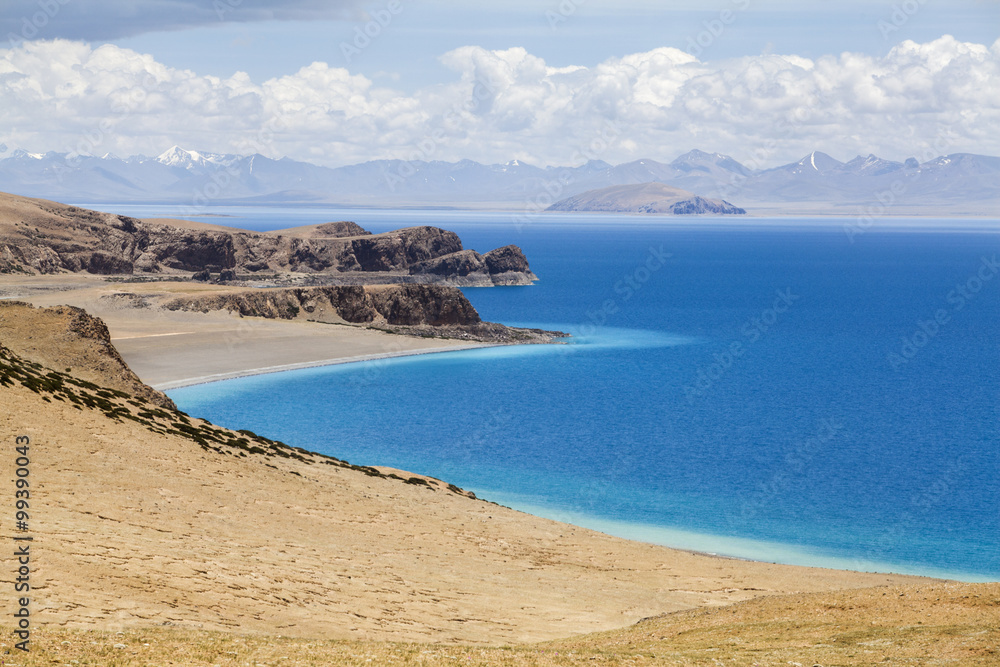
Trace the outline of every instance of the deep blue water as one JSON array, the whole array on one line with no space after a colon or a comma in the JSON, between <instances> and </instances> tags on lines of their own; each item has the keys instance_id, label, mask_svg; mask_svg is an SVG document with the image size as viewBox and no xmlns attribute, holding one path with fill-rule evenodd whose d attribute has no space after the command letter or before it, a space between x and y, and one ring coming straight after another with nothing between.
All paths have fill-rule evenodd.
<instances>
[{"instance_id":1,"label":"deep blue water","mask_svg":"<svg viewBox=\"0 0 1000 667\"><path fill-rule=\"evenodd\" d=\"M1000 579L1000 265L1000 223L882 222L850 240L842 220L677 224L610 216L563 216L516 225L504 214L351 211L342 215L312 209L269 225L266 210L235 221L265 229L346 217L377 231L413 224L437 224L459 231L467 246L483 251L511 242L522 246L540 280L535 286L464 290L485 319L573 332L569 345L489 349L306 370L196 386L168 392L183 410L220 424L246 429L360 464L393 466L439 477L503 504L623 535L682 547L774 561L947 575L971 579Z\"/></svg>"}]
</instances>

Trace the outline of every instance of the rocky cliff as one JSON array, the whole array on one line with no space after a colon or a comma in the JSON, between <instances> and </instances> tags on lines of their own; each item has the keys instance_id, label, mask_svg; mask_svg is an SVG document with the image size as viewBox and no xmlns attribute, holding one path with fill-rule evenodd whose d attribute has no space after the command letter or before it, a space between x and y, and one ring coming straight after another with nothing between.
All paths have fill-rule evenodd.
<instances>
[{"instance_id":1,"label":"rocky cliff","mask_svg":"<svg viewBox=\"0 0 1000 667\"><path fill-rule=\"evenodd\" d=\"M464 248L457 234L427 225L374 235L351 222L337 222L278 233L259 233L186 222L147 221L10 195L0 195L0 273L34 273L83 272L106 275L155 274L199 274L200 279L219 275L225 280L257 280L282 274L294 274L326 284L418 282L474 286L529 284L535 279L522 252L514 245L484 255Z\"/></svg>"},{"instance_id":2,"label":"rocky cliff","mask_svg":"<svg viewBox=\"0 0 1000 667\"><path fill-rule=\"evenodd\" d=\"M53 371L71 373L76 378L128 394L166 408L175 409L173 402L166 396L143 383L129 368L112 343L108 329L103 321L76 307L35 308L29 304L16 301L0 301L0 345L22 358L45 367Z\"/></svg>"},{"instance_id":3,"label":"rocky cliff","mask_svg":"<svg viewBox=\"0 0 1000 667\"><path fill-rule=\"evenodd\" d=\"M550 342L565 335L557 332L515 328L482 321L477 311L459 289L450 286L430 285L374 285L370 286L335 286L246 290L231 291L208 295L180 297L164 302L161 306L167 309L201 312L228 311L244 317L259 317L290 320L297 319L334 324L352 324L384 329L403 334L467 339L498 343Z\"/></svg>"},{"instance_id":4,"label":"rocky cliff","mask_svg":"<svg viewBox=\"0 0 1000 667\"><path fill-rule=\"evenodd\" d=\"M470 284L519 285L536 280L521 250L516 246L510 245L495 250L483 255L471 250L462 250L419 262L408 267L410 276L429 275L439 276L454 284Z\"/></svg>"}]
</instances>

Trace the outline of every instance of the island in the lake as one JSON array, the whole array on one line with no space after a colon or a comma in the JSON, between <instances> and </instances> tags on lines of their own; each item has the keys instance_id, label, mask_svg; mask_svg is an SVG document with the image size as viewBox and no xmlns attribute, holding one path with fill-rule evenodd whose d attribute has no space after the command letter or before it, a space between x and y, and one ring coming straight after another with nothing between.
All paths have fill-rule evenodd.
<instances>
[{"instance_id":1,"label":"island in the lake","mask_svg":"<svg viewBox=\"0 0 1000 667\"><path fill-rule=\"evenodd\" d=\"M642 184L618 185L587 191L562 200L549 207L547 211L570 212L589 212L687 216L692 215L746 215L746 210L735 206L724 200L703 198L687 191L656 182Z\"/></svg>"}]
</instances>

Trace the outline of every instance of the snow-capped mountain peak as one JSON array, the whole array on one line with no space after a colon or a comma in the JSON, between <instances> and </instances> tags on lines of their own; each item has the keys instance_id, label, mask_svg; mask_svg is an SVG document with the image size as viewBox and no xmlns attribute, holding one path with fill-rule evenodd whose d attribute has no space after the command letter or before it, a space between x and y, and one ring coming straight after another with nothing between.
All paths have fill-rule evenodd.
<instances>
[{"instance_id":1,"label":"snow-capped mountain peak","mask_svg":"<svg viewBox=\"0 0 1000 667\"><path fill-rule=\"evenodd\" d=\"M45 154L35 153L31 153L22 149L16 149L11 153L11 158L28 158L37 160L41 160L45 158Z\"/></svg>"},{"instance_id":2,"label":"snow-capped mountain peak","mask_svg":"<svg viewBox=\"0 0 1000 667\"><path fill-rule=\"evenodd\" d=\"M200 156L197 152L187 151L175 145L155 158L156 161L169 166L182 166L199 160Z\"/></svg>"},{"instance_id":3,"label":"snow-capped mountain peak","mask_svg":"<svg viewBox=\"0 0 1000 667\"><path fill-rule=\"evenodd\" d=\"M202 152L183 149L176 145L155 158L155 161L168 166L191 169L197 166L202 167L213 165L227 166L241 159L241 156Z\"/></svg>"},{"instance_id":4,"label":"snow-capped mountain peak","mask_svg":"<svg viewBox=\"0 0 1000 667\"><path fill-rule=\"evenodd\" d=\"M896 171L905 167L902 163L884 160L873 154L870 154L866 157L859 155L844 165L844 169L849 172L861 175L878 175L891 172Z\"/></svg>"},{"instance_id":5,"label":"snow-capped mountain peak","mask_svg":"<svg viewBox=\"0 0 1000 667\"><path fill-rule=\"evenodd\" d=\"M828 171L837 170L845 165L839 161L825 153L817 151L812 152L797 162L777 168L795 174L821 174Z\"/></svg>"}]
</instances>

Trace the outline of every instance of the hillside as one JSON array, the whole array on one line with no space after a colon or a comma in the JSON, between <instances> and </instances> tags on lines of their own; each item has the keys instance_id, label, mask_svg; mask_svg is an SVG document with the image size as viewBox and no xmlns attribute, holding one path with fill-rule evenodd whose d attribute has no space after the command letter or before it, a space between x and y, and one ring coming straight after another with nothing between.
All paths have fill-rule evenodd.
<instances>
[{"instance_id":1,"label":"hillside","mask_svg":"<svg viewBox=\"0 0 1000 667\"><path fill-rule=\"evenodd\" d=\"M0 345L26 362L42 364L56 370L63 370L75 378L130 395L164 408L175 409L173 402L165 395L148 387L130 369L112 343L109 331L104 322L77 307L61 306L45 309L35 309L21 301L0 301Z\"/></svg>"},{"instance_id":2,"label":"hillside","mask_svg":"<svg viewBox=\"0 0 1000 667\"><path fill-rule=\"evenodd\" d=\"M373 235L350 221L330 223L284 234L252 232L190 222L149 221L0 193L0 273L48 274L70 272L106 275L135 275L214 278L229 280L269 280L274 283L307 281L315 284L428 283L474 286L529 284L536 279L520 249L511 245L483 254L464 249L458 235L429 225Z\"/></svg>"},{"instance_id":3,"label":"hillside","mask_svg":"<svg viewBox=\"0 0 1000 667\"><path fill-rule=\"evenodd\" d=\"M746 211L724 201L705 199L689 192L660 183L645 183L636 185L620 185L588 191L557 202L548 208L549 211L582 212L624 213L662 215L745 215Z\"/></svg>"},{"instance_id":4,"label":"hillside","mask_svg":"<svg viewBox=\"0 0 1000 667\"><path fill-rule=\"evenodd\" d=\"M355 466L249 433L229 431L54 369L64 358L56 343L67 334L63 316L8 303L0 306L7 322L0 341L27 336L20 323L34 335L35 359L30 363L6 347L0 353L3 438L30 435L33 485L31 530L38 556L32 604L43 636L57 628L128 632L219 631L253 635L313 638L391 641L428 641L482 644L548 640L623 627L649 616L698 607L712 607L766 595L830 591L879 585L927 585L927 579L792 567L717 558L631 542L517 512L474 498L444 482L409 474ZM100 373L82 357L72 373ZM4 475L12 477L13 458L3 457ZM85 653L91 644L69 642Z\"/></svg>"}]
</instances>

